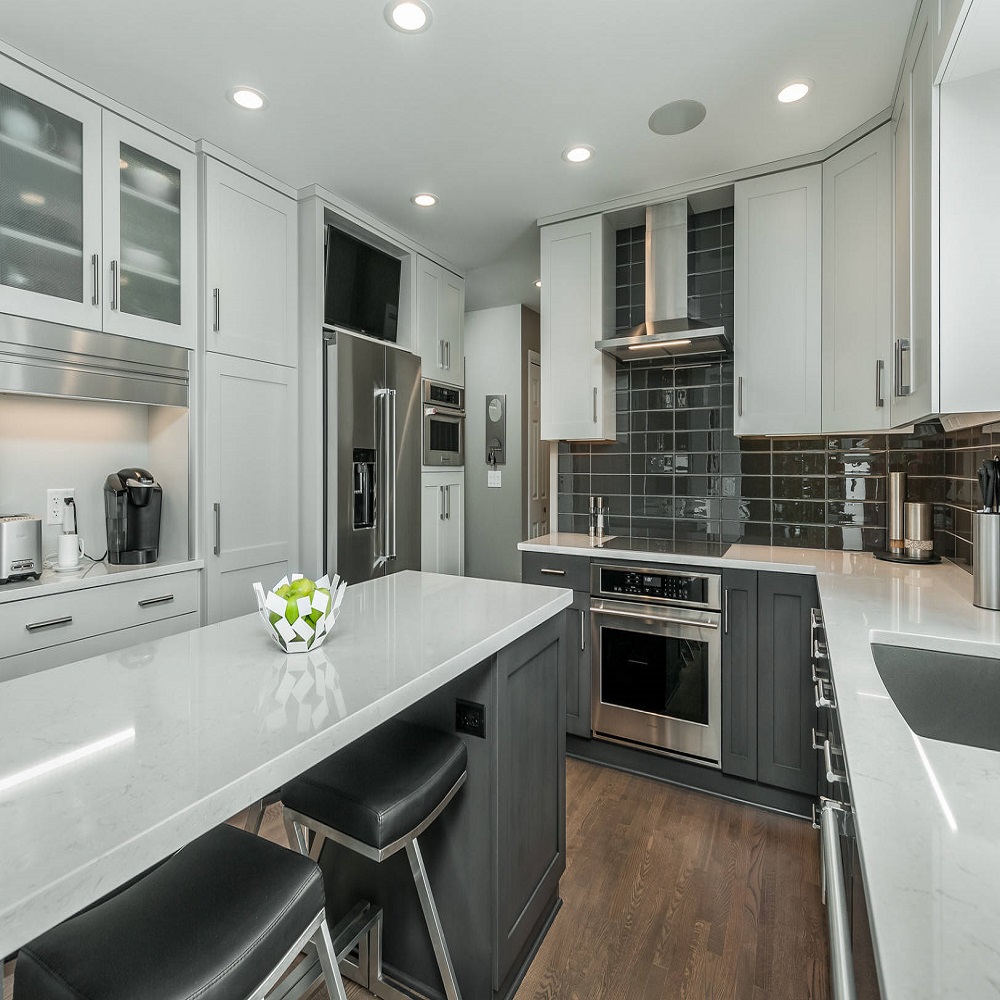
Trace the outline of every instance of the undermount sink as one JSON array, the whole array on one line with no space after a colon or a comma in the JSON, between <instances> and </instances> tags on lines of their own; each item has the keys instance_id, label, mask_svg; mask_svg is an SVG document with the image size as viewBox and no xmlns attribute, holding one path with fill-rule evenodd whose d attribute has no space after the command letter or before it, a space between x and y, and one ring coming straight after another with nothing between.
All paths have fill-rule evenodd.
<instances>
[{"instance_id":1,"label":"undermount sink","mask_svg":"<svg viewBox=\"0 0 1000 1000\"><path fill-rule=\"evenodd\" d=\"M910 728L919 736L991 750L1000 750L1000 660L993 658L874 643L871 647L876 666L890 696Z\"/></svg>"}]
</instances>

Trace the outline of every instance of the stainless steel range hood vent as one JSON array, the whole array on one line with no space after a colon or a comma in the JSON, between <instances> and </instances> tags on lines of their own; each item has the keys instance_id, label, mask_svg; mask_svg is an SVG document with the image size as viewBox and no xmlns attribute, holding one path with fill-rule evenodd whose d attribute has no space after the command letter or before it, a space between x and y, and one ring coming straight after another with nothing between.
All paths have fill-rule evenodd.
<instances>
[{"instance_id":1,"label":"stainless steel range hood vent","mask_svg":"<svg viewBox=\"0 0 1000 1000\"><path fill-rule=\"evenodd\" d=\"M688 287L687 263L688 259L688 205L686 199L647 207L645 238L645 321L623 335L596 341L595 347L627 362L653 357L690 357L728 354L732 347L724 327L703 322L687 315Z\"/></svg>"},{"instance_id":2,"label":"stainless steel range hood vent","mask_svg":"<svg viewBox=\"0 0 1000 1000\"><path fill-rule=\"evenodd\" d=\"M187 407L189 399L189 352L183 348L171 347L24 318L0 314L0 392Z\"/></svg>"}]
</instances>

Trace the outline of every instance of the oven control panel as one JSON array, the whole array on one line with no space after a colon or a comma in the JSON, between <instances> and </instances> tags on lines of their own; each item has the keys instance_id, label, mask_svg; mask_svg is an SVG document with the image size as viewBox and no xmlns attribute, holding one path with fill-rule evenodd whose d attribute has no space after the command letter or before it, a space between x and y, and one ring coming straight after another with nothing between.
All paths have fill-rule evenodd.
<instances>
[{"instance_id":1,"label":"oven control panel","mask_svg":"<svg viewBox=\"0 0 1000 1000\"><path fill-rule=\"evenodd\" d=\"M636 572L621 570L605 569L602 573L602 591L608 594L644 598L651 598L681 603L705 604L707 599L707 582L704 576L684 576L671 574Z\"/></svg>"}]
</instances>

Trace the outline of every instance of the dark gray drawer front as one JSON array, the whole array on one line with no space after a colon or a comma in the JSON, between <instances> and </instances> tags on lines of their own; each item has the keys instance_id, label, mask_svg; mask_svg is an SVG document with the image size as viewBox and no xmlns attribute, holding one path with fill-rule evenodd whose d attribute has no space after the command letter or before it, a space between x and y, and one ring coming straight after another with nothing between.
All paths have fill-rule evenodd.
<instances>
[{"instance_id":1,"label":"dark gray drawer front","mask_svg":"<svg viewBox=\"0 0 1000 1000\"><path fill-rule=\"evenodd\" d=\"M522 552L522 582L529 584L538 584L562 587L576 591L590 592L590 559L583 556L569 556L552 553Z\"/></svg>"}]
</instances>

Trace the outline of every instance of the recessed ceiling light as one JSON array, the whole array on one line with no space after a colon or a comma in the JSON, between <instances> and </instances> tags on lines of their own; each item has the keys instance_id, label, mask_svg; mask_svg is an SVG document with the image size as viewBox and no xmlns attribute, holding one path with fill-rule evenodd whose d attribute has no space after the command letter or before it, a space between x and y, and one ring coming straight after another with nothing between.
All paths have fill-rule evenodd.
<instances>
[{"instance_id":1,"label":"recessed ceiling light","mask_svg":"<svg viewBox=\"0 0 1000 1000\"><path fill-rule=\"evenodd\" d=\"M811 81L800 80L791 83L787 85L778 93L777 98L781 103L792 103L800 100L808 94L811 88Z\"/></svg>"},{"instance_id":2,"label":"recessed ceiling light","mask_svg":"<svg viewBox=\"0 0 1000 1000\"><path fill-rule=\"evenodd\" d=\"M232 89L228 95L231 101L240 107L247 110L261 110L267 103L267 98L263 93L253 88L244 86L240 86Z\"/></svg>"},{"instance_id":3,"label":"recessed ceiling light","mask_svg":"<svg viewBox=\"0 0 1000 1000\"><path fill-rule=\"evenodd\" d=\"M541 279L536 279L534 282L534 286L537 288L541 288L542 284Z\"/></svg>"},{"instance_id":4,"label":"recessed ceiling light","mask_svg":"<svg viewBox=\"0 0 1000 1000\"><path fill-rule=\"evenodd\" d=\"M414 195L411 200L416 205L420 207L431 207L438 203L438 199L435 195L425 192Z\"/></svg>"},{"instance_id":5,"label":"recessed ceiling light","mask_svg":"<svg viewBox=\"0 0 1000 1000\"><path fill-rule=\"evenodd\" d=\"M384 11L386 21L395 29L407 33L414 33L425 31L430 25L433 17L431 9L423 0L390 0Z\"/></svg>"},{"instance_id":6,"label":"recessed ceiling light","mask_svg":"<svg viewBox=\"0 0 1000 1000\"><path fill-rule=\"evenodd\" d=\"M707 112L705 106L698 101L682 99L670 102L658 108L648 119L648 126L655 133L662 135L677 135L690 131L699 125L705 119Z\"/></svg>"},{"instance_id":7,"label":"recessed ceiling light","mask_svg":"<svg viewBox=\"0 0 1000 1000\"><path fill-rule=\"evenodd\" d=\"M562 154L563 159L572 163L580 163L585 162L593 156L594 152L593 148L585 145L578 145L567 148Z\"/></svg>"}]
</instances>

